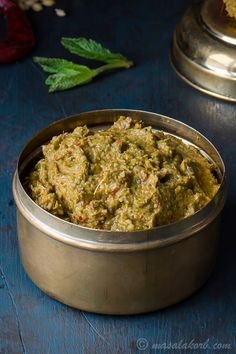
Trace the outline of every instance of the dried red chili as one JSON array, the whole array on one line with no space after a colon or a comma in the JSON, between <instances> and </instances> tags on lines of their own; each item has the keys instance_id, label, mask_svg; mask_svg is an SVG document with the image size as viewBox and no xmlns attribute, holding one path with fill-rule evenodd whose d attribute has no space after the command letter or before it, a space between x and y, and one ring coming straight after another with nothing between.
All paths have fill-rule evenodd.
<instances>
[{"instance_id":1,"label":"dried red chili","mask_svg":"<svg viewBox=\"0 0 236 354\"><path fill-rule=\"evenodd\" d=\"M27 19L24 13L13 1L9 0L0 0L0 14L4 15L6 19L7 23L7 36L4 40L0 41L0 63L6 63L14 61L22 58L28 54L35 45L35 37L30 24Z\"/></svg>"}]
</instances>

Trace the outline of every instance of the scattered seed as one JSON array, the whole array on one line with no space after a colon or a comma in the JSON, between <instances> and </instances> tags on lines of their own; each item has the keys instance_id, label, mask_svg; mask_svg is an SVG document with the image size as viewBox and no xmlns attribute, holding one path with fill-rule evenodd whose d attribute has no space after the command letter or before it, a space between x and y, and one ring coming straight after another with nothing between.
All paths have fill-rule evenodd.
<instances>
[{"instance_id":1,"label":"scattered seed","mask_svg":"<svg viewBox=\"0 0 236 354\"><path fill-rule=\"evenodd\" d=\"M53 0L42 0L42 4L47 7L53 6L55 3L55 1Z\"/></svg>"},{"instance_id":2,"label":"scattered seed","mask_svg":"<svg viewBox=\"0 0 236 354\"><path fill-rule=\"evenodd\" d=\"M41 3L36 3L32 5L32 9L37 12L42 11L43 7Z\"/></svg>"},{"instance_id":3,"label":"scattered seed","mask_svg":"<svg viewBox=\"0 0 236 354\"><path fill-rule=\"evenodd\" d=\"M56 15L60 17L62 17L66 16L66 12L62 9L55 8Z\"/></svg>"}]
</instances>

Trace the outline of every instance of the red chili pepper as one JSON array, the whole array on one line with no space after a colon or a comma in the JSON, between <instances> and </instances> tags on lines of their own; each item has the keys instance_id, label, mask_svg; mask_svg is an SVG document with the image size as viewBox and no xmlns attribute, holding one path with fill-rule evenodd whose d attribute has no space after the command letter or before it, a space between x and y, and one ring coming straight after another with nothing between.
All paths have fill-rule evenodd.
<instances>
[{"instance_id":1,"label":"red chili pepper","mask_svg":"<svg viewBox=\"0 0 236 354\"><path fill-rule=\"evenodd\" d=\"M35 45L35 37L30 24L27 19L24 13L13 1L9 0L0 0L0 14L3 14L5 16L7 23L7 37L2 41L0 41L0 63L6 63L14 61L22 58L28 54Z\"/></svg>"},{"instance_id":2,"label":"red chili pepper","mask_svg":"<svg viewBox=\"0 0 236 354\"><path fill-rule=\"evenodd\" d=\"M112 194L116 194L120 189L121 188L117 186L111 190L111 192Z\"/></svg>"},{"instance_id":3,"label":"red chili pepper","mask_svg":"<svg viewBox=\"0 0 236 354\"><path fill-rule=\"evenodd\" d=\"M99 229L104 230L105 230L105 225L103 223L99 223L98 226Z\"/></svg>"},{"instance_id":4,"label":"red chili pepper","mask_svg":"<svg viewBox=\"0 0 236 354\"><path fill-rule=\"evenodd\" d=\"M86 220L86 217L81 215L77 217L78 220L82 222Z\"/></svg>"},{"instance_id":5,"label":"red chili pepper","mask_svg":"<svg viewBox=\"0 0 236 354\"><path fill-rule=\"evenodd\" d=\"M79 142L75 144L75 146L80 147L82 148L84 144L83 141L79 141Z\"/></svg>"}]
</instances>

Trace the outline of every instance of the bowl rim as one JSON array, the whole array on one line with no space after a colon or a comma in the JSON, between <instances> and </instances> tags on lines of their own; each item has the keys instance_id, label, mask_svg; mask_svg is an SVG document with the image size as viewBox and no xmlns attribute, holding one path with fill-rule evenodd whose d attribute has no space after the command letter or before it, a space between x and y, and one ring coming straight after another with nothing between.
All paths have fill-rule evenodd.
<instances>
[{"instance_id":1,"label":"bowl rim","mask_svg":"<svg viewBox=\"0 0 236 354\"><path fill-rule=\"evenodd\" d=\"M130 251L142 248L149 248L157 245L161 247L182 240L195 234L205 227L215 219L221 211L224 205L226 197L225 168L224 163L219 153L213 144L203 135L195 129L188 125L180 121L161 114L148 111L131 109L117 109L102 109L83 112L55 121L37 132L24 146L19 155L16 171L13 180L13 194L19 212L34 226L51 237L68 244L89 249ZM64 126L73 121L78 122L84 118L94 117L96 116L100 117L109 114L113 117L110 122L112 124L114 117L118 118L121 115L140 115L140 119L145 120L142 115L154 119L158 119L167 125L172 125L172 130L176 128L190 132L195 136L202 140L213 151L218 160L218 165L209 153L206 153L220 169L222 181L219 189L214 197L208 204L192 215L188 217L172 223L155 227L150 229L130 231L103 230L85 227L62 219L45 210L33 201L23 186L20 179L20 170L21 166L25 161L24 154L26 151L39 136L45 136L45 133L58 127ZM190 141L194 145L200 149L205 151L196 144ZM176 136L183 139L184 138L176 134ZM68 131L74 128L68 127ZM97 125L92 122L92 126ZM102 124L110 123L107 121ZM38 148L43 144L41 143Z\"/></svg>"}]
</instances>

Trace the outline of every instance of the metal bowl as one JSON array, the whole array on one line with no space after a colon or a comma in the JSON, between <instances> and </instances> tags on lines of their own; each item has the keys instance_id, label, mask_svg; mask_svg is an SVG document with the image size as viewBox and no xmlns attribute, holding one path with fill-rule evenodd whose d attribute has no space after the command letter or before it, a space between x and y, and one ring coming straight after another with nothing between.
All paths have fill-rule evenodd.
<instances>
[{"instance_id":1,"label":"metal bowl","mask_svg":"<svg viewBox=\"0 0 236 354\"><path fill-rule=\"evenodd\" d=\"M24 268L35 284L49 295L65 304L88 311L107 314L133 314L156 310L178 302L193 293L207 280L215 264L219 234L220 214L226 199L225 170L221 157L215 148L207 139L194 129L176 120L154 113L132 110L101 110L81 114L58 121L41 131L28 142L21 153L13 182L13 191L17 209L18 233L21 257ZM68 222L56 217L39 207L29 196L23 186L25 176L41 152L41 145L47 142L52 136L71 130L77 126L86 124L92 129L101 129L112 124L121 115L128 115L135 119L141 119L148 125L175 135L195 145L214 162L221 184L218 192L210 203L192 216L174 223L144 231L126 232L105 231L87 228Z\"/></svg>"},{"instance_id":2,"label":"metal bowl","mask_svg":"<svg viewBox=\"0 0 236 354\"><path fill-rule=\"evenodd\" d=\"M192 86L200 90L213 96L231 101L236 101L236 20L229 17L226 12L222 0L203 0L199 1L195 1L193 5L188 9L176 27L174 32L171 50L171 62L178 75Z\"/></svg>"}]
</instances>

